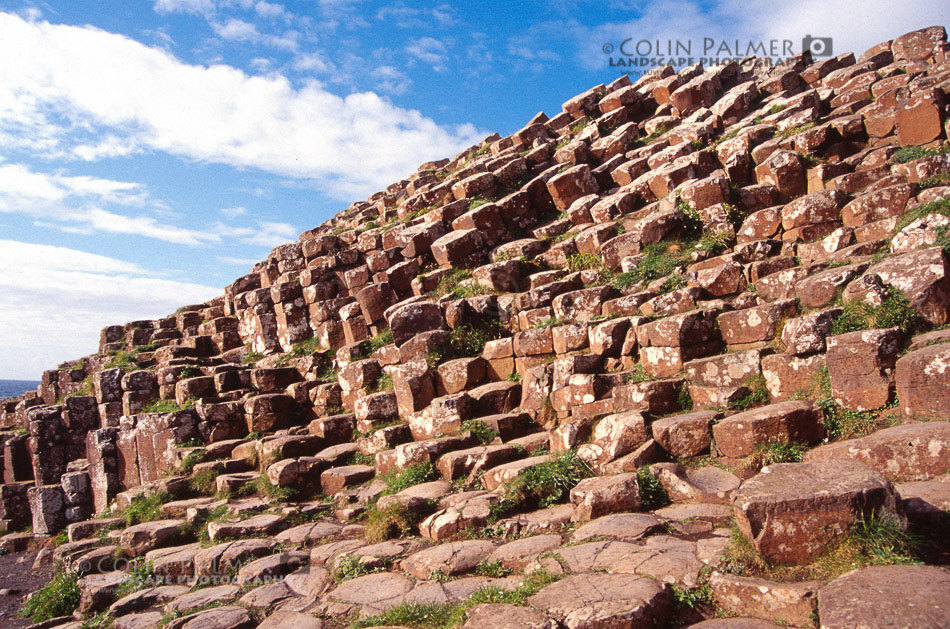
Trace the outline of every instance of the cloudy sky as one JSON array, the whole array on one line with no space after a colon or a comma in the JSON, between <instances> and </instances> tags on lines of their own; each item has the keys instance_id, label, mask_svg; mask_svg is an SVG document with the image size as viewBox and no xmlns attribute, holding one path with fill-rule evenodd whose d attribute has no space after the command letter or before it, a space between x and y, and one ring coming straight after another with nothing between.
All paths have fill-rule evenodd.
<instances>
[{"instance_id":1,"label":"cloudy sky","mask_svg":"<svg viewBox=\"0 0 950 629\"><path fill-rule=\"evenodd\" d=\"M607 51L625 41L691 41L697 56L706 39L745 47L749 41L790 40L798 51L804 36L833 38L834 52L860 51L900 33L948 21L945 1L736 2L583 0L436 2L333 0L46 0L0 0L0 378L37 379L43 369L94 351L103 325L165 315L179 306L212 298L276 245L290 240L357 200L412 172L421 161L452 155L495 131L510 134L541 109L553 115L570 95L620 76Z\"/></svg>"}]
</instances>

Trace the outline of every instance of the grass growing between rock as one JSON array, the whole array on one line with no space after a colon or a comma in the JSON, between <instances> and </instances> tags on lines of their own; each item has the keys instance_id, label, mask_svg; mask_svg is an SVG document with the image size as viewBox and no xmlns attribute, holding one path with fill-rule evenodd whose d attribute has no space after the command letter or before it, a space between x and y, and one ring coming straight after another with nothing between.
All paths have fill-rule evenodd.
<instances>
[{"instance_id":1,"label":"grass growing between rock","mask_svg":"<svg viewBox=\"0 0 950 629\"><path fill-rule=\"evenodd\" d=\"M219 473L212 469L207 469L192 475L189 479L189 489L196 494L209 496L214 494L216 490L216 480Z\"/></svg>"},{"instance_id":2,"label":"grass growing between rock","mask_svg":"<svg viewBox=\"0 0 950 629\"><path fill-rule=\"evenodd\" d=\"M479 443L484 445L489 444L499 436L499 433L483 421L473 419L462 422L461 428L463 432L468 431Z\"/></svg>"},{"instance_id":3,"label":"grass growing between rock","mask_svg":"<svg viewBox=\"0 0 950 629\"><path fill-rule=\"evenodd\" d=\"M642 465L637 472L637 478L641 502L641 509L645 511L652 511L663 507L671 503L666 491L660 482L650 469L648 465Z\"/></svg>"},{"instance_id":4,"label":"grass growing between rock","mask_svg":"<svg viewBox=\"0 0 950 629\"><path fill-rule=\"evenodd\" d=\"M693 247L694 243L674 242L662 242L649 245L642 251L644 256L635 269L631 271L620 273L613 277L612 284L618 288L626 288L640 282L650 282L669 275L678 268L689 264L688 253Z\"/></svg>"},{"instance_id":5,"label":"grass growing between rock","mask_svg":"<svg viewBox=\"0 0 950 629\"><path fill-rule=\"evenodd\" d=\"M130 561L128 570L129 576L127 580L121 584L116 590L115 598L118 600L134 592L157 585L158 581L153 572L153 562L139 559Z\"/></svg>"},{"instance_id":6,"label":"grass growing between rock","mask_svg":"<svg viewBox=\"0 0 950 629\"><path fill-rule=\"evenodd\" d=\"M80 600L80 588L78 582L79 578L78 574L66 572L60 569L55 572L48 583L29 597L19 613L19 617L29 619L34 623L39 623L49 619L67 615L72 613L78 605Z\"/></svg>"},{"instance_id":7,"label":"grass growing between rock","mask_svg":"<svg viewBox=\"0 0 950 629\"><path fill-rule=\"evenodd\" d=\"M368 574L381 571L382 567L373 568L366 564L360 561L360 557L353 555L346 555L339 563L333 571L332 578L339 583Z\"/></svg>"},{"instance_id":8,"label":"grass growing between rock","mask_svg":"<svg viewBox=\"0 0 950 629\"><path fill-rule=\"evenodd\" d=\"M382 509L375 505L369 508L366 512L365 520L364 539L372 544L403 536L411 535L416 524L421 517L419 513L411 513L402 503L395 502Z\"/></svg>"},{"instance_id":9,"label":"grass growing between rock","mask_svg":"<svg viewBox=\"0 0 950 629\"><path fill-rule=\"evenodd\" d=\"M472 279L472 270L458 268L451 270L440 278L436 287L426 295L430 299L437 300L442 297L448 297L452 299L458 299L493 293L494 291L470 280Z\"/></svg>"},{"instance_id":10,"label":"grass growing between rock","mask_svg":"<svg viewBox=\"0 0 950 629\"><path fill-rule=\"evenodd\" d=\"M898 149L891 157L891 163L904 163L950 152L950 146L935 148L928 148L920 146L905 146Z\"/></svg>"},{"instance_id":11,"label":"grass growing between rock","mask_svg":"<svg viewBox=\"0 0 950 629\"><path fill-rule=\"evenodd\" d=\"M566 499L570 491L583 479L595 475L588 464L578 457L574 451L567 451L553 456L551 460L527 468L516 478L506 483L503 498L491 507L492 519L520 510L529 510L545 508Z\"/></svg>"},{"instance_id":12,"label":"grass growing between rock","mask_svg":"<svg viewBox=\"0 0 950 629\"><path fill-rule=\"evenodd\" d=\"M855 411L842 407L835 400L832 393L829 373L826 365L822 365L817 371L813 380L809 394L823 413L826 435L831 440L836 440L863 436L889 424L893 416L879 412Z\"/></svg>"},{"instance_id":13,"label":"grass growing between rock","mask_svg":"<svg viewBox=\"0 0 950 629\"><path fill-rule=\"evenodd\" d=\"M832 325L832 334L835 335L875 328L884 328L897 327L906 334L912 333L919 325L920 319L907 298L898 290L892 289L891 295L884 300L880 306L876 306L860 301L852 301L844 305L843 310L836 318Z\"/></svg>"},{"instance_id":14,"label":"grass growing between rock","mask_svg":"<svg viewBox=\"0 0 950 629\"><path fill-rule=\"evenodd\" d=\"M439 474L431 462L425 462L416 464L410 466L401 472L392 472L379 478L387 484L387 489L383 491L381 495L392 495L418 484L439 479Z\"/></svg>"},{"instance_id":15,"label":"grass growing between rock","mask_svg":"<svg viewBox=\"0 0 950 629\"><path fill-rule=\"evenodd\" d=\"M753 454L750 458L748 465L750 469L757 471L771 464L801 462L808 449L808 445L797 443L785 443L776 441L765 443L757 444Z\"/></svg>"},{"instance_id":16,"label":"grass growing between rock","mask_svg":"<svg viewBox=\"0 0 950 629\"><path fill-rule=\"evenodd\" d=\"M734 400L729 403L730 408L741 411L768 404L770 400L770 395L767 388L764 376L760 374L756 374L744 384L750 390L745 396L737 400Z\"/></svg>"},{"instance_id":17,"label":"grass growing between rock","mask_svg":"<svg viewBox=\"0 0 950 629\"><path fill-rule=\"evenodd\" d=\"M171 496L165 492L158 492L153 494L137 496L131 500L129 507L124 512L124 517L126 521L126 527L145 522L161 519L165 517L161 506L171 500Z\"/></svg>"},{"instance_id":18,"label":"grass growing between rock","mask_svg":"<svg viewBox=\"0 0 950 629\"><path fill-rule=\"evenodd\" d=\"M487 342L504 337L507 332L501 323L496 319L489 318L475 323L465 323L452 330L449 341L440 347L430 349L425 360L431 369L446 361L458 358L475 357L481 355Z\"/></svg>"},{"instance_id":19,"label":"grass growing between rock","mask_svg":"<svg viewBox=\"0 0 950 629\"><path fill-rule=\"evenodd\" d=\"M847 536L814 561L806 565L794 566L772 563L757 552L750 542L743 536L734 521L731 528L731 542L720 562L719 570L734 574L786 582L834 578L846 572L869 565L904 565L921 563L918 557L920 541L916 536L908 532L903 522L889 513L856 520Z\"/></svg>"},{"instance_id":20,"label":"grass growing between rock","mask_svg":"<svg viewBox=\"0 0 950 629\"><path fill-rule=\"evenodd\" d=\"M560 579L559 575L554 575L542 569L527 575L517 587L510 590L504 590L494 585L478 589L467 598L455 604L445 603L403 603L392 607L380 614L359 621L352 625L355 629L380 626L398 626L429 629L449 629L461 626L465 621L468 610L480 604L502 603L520 606L525 606L528 598L542 589Z\"/></svg>"}]
</instances>

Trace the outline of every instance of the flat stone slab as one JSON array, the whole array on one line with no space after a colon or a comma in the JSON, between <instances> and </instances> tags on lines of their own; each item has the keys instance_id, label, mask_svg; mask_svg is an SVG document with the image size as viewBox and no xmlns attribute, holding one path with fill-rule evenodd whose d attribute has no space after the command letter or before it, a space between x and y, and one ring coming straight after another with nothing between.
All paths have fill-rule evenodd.
<instances>
[{"instance_id":1,"label":"flat stone slab","mask_svg":"<svg viewBox=\"0 0 950 629\"><path fill-rule=\"evenodd\" d=\"M950 517L946 514L950 513L950 475L945 475L931 480L903 483L895 485L901 497L906 515L913 522L918 522L924 524L935 524Z\"/></svg>"},{"instance_id":2,"label":"flat stone slab","mask_svg":"<svg viewBox=\"0 0 950 629\"><path fill-rule=\"evenodd\" d=\"M855 519L882 512L894 514L898 512L898 497L892 483L872 468L855 460L845 459L805 463L778 464L765 467L759 474L745 482L733 495L733 510L740 531L762 555L775 562L795 564L806 563L824 551L832 544L847 535Z\"/></svg>"},{"instance_id":3,"label":"flat stone slab","mask_svg":"<svg viewBox=\"0 0 950 629\"><path fill-rule=\"evenodd\" d=\"M322 629L326 626L323 620L312 615L295 611L276 611L265 619L258 625L258 629Z\"/></svg>"},{"instance_id":4,"label":"flat stone slab","mask_svg":"<svg viewBox=\"0 0 950 629\"><path fill-rule=\"evenodd\" d=\"M282 531L275 536L275 540L281 543L296 546L300 546L327 538L333 538L337 537L342 529L342 526L336 523L326 522L319 522L315 523L308 523L296 526Z\"/></svg>"},{"instance_id":5,"label":"flat stone slab","mask_svg":"<svg viewBox=\"0 0 950 629\"><path fill-rule=\"evenodd\" d=\"M638 545L626 542L601 540L563 547L552 550L550 555L539 560L538 565L545 568L550 572L557 574L565 572L575 574L599 571L608 571L618 562L622 560L628 555L642 549Z\"/></svg>"},{"instance_id":6,"label":"flat stone slab","mask_svg":"<svg viewBox=\"0 0 950 629\"><path fill-rule=\"evenodd\" d=\"M255 626L247 611L242 607L234 605L217 607L198 612L169 622L166 626L169 629L249 629Z\"/></svg>"},{"instance_id":7,"label":"flat stone slab","mask_svg":"<svg viewBox=\"0 0 950 629\"><path fill-rule=\"evenodd\" d=\"M536 559L540 555L561 545L561 539L559 535L539 535L516 540L503 545L494 550L486 561L492 562L497 561L507 568L518 571L522 569Z\"/></svg>"},{"instance_id":8,"label":"flat stone slab","mask_svg":"<svg viewBox=\"0 0 950 629\"><path fill-rule=\"evenodd\" d=\"M805 457L805 461L822 461L834 459L849 458L866 463L894 482L904 482L930 479L950 472L950 422L944 421L910 423L880 430L866 436L824 445L809 451Z\"/></svg>"},{"instance_id":9,"label":"flat stone slab","mask_svg":"<svg viewBox=\"0 0 950 629\"><path fill-rule=\"evenodd\" d=\"M670 583L689 588L698 585L700 570L705 566L696 554L696 543L668 536L654 536L647 539L642 549L629 553L611 565L609 569L610 573L627 573L650 577L661 583Z\"/></svg>"},{"instance_id":10,"label":"flat stone slab","mask_svg":"<svg viewBox=\"0 0 950 629\"><path fill-rule=\"evenodd\" d=\"M717 607L725 611L739 616L778 621L791 626L807 627L812 625L812 617L817 611L817 592L822 582L779 583L757 578L752 578L714 572L710 577L710 584Z\"/></svg>"},{"instance_id":11,"label":"flat stone slab","mask_svg":"<svg viewBox=\"0 0 950 629\"><path fill-rule=\"evenodd\" d=\"M936 629L950 627L950 569L935 566L912 565L908 566L872 566L852 571L832 581L818 591L818 605L821 627L829 629L841 629L864 626L869 629L897 627L913 627L917 629Z\"/></svg>"},{"instance_id":12,"label":"flat stone slab","mask_svg":"<svg viewBox=\"0 0 950 629\"><path fill-rule=\"evenodd\" d=\"M407 573L420 579L429 579L433 572L439 571L448 575L462 574L471 571L494 551L495 546L491 541L475 540L450 542L414 553L401 562L401 569Z\"/></svg>"},{"instance_id":13,"label":"flat stone slab","mask_svg":"<svg viewBox=\"0 0 950 629\"><path fill-rule=\"evenodd\" d=\"M484 629L489 627L493 629L557 629L557 623L538 610L506 604L483 604L474 607L467 612L466 619L463 629Z\"/></svg>"},{"instance_id":14,"label":"flat stone slab","mask_svg":"<svg viewBox=\"0 0 950 629\"><path fill-rule=\"evenodd\" d=\"M209 522L208 527L208 535L212 542L216 542L224 538L259 537L275 533L280 527L285 519L282 515L272 514L260 514L247 519L236 522Z\"/></svg>"},{"instance_id":15,"label":"flat stone slab","mask_svg":"<svg viewBox=\"0 0 950 629\"><path fill-rule=\"evenodd\" d=\"M582 541L594 537L602 537L624 541L637 541L646 535L659 529L661 523L652 515L636 513L628 513L626 514L610 514L591 521L581 526L575 530L572 536L572 541Z\"/></svg>"},{"instance_id":16,"label":"flat stone slab","mask_svg":"<svg viewBox=\"0 0 950 629\"><path fill-rule=\"evenodd\" d=\"M226 601L233 599L239 593L240 588L234 585L227 584L218 586L203 588L178 597L165 605L164 611L167 613L180 612Z\"/></svg>"},{"instance_id":17,"label":"flat stone slab","mask_svg":"<svg viewBox=\"0 0 950 629\"><path fill-rule=\"evenodd\" d=\"M546 612L568 629L596 629L610 627L665 627L673 606L671 592L651 579L630 575L587 573L567 577L544 588L527 600L530 606Z\"/></svg>"},{"instance_id":18,"label":"flat stone slab","mask_svg":"<svg viewBox=\"0 0 950 629\"><path fill-rule=\"evenodd\" d=\"M120 534L120 543L124 551L132 557L138 557L155 548L165 545L177 537L185 524L184 520L172 519L174 520L157 520L138 524L127 528Z\"/></svg>"},{"instance_id":19,"label":"flat stone slab","mask_svg":"<svg viewBox=\"0 0 950 629\"><path fill-rule=\"evenodd\" d=\"M271 554L276 542L272 539L251 539L226 542L203 549L194 555L194 568L196 576L205 576L226 575L235 566L239 563L243 565L250 560Z\"/></svg>"},{"instance_id":20,"label":"flat stone slab","mask_svg":"<svg viewBox=\"0 0 950 629\"><path fill-rule=\"evenodd\" d=\"M327 598L363 606L376 610L382 610L398 603L414 586L414 582L404 575L391 572L381 572L354 578L344 582L327 594Z\"/></svg>"}]
</instances>

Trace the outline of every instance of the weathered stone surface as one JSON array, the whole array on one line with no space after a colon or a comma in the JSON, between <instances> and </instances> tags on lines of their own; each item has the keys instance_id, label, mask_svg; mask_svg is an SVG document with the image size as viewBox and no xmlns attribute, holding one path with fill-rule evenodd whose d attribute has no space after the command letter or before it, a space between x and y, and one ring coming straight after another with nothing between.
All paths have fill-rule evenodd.
<instances>
[{"instance_id":1,"label":"weathered stone surface","mask_svg":"<svg viewBox=\"0 0 950 629\"><path fill-rule=\"evenodd\" d=\"M613 512L638 510L640 506L639 486L635 472L616 475L583 479L570 492L570 499L575 507L572 520L576 522L590 520Z\"/></svg>"},{"instance_id":2,"label":"weathered stone surface","mask_svg":"<svg viewBox=\"0 0 950 629\"><path fill-rule=\"evenodd\" d=\"M182 527L186 524L184 520L170 519L172 520L157 520L134 525L123 530L120 537L120 542L124 551L131 557L135 557L143 555L154 548L166 545L180 535Z\"/></svg>"},{"instance_id":3,"label":"weathered stone surface","mask_svg":"<svg viewBox=\"0 0 950 629\"><path fill-rule=\"evenodd\" d=\"M472 571L481 562L491 554L494 549L494 545L491 541L475 540L451 542L420 551L406 558L401 564L402 570L418 579L428 579L433 572L438 571L448 575L456 575Z\"/></svg>"},{"instance_id":4,"label":"weathered stone surface","mask_svg":"<svg viewBox=\"0 0 950 629\"><path fill-rule=\"evenodd\" d=\"M832 392L837 402L846 408L859 411L874 409L883 406L889 401L893 387L893 371L901 344L902 334L895 328L868 330L827 337L826 341L828 348L826 359Z\"/></svg>"},{"instance_id":5,"label":"weathered stone surface","mask_svg":"<svg viewBox=\"0 0 950 629\"><path fill-rule=\"evenodd\" d=\"M635 541L656 530L660 522L653 516L648 514L628 513L630 514L611 514L598 518L578 527L572 535L572 541L582 541L594 537L604 537L624 541Z\"/></svg>"},{"instance_id":6,"label":"weathered stone surface","mask_svg":"<svg viewBox=\"0 0 950 629\"><path fill-rule=\"evenodd\" d=\"M842 629L853 627L881 628L888 627L916 627L937 629L950 623L950 570L936 566L913 565L909 566L870 566L849 572L828 583L818 591L818 608L822 626L831 629Z\"/></svg>"},{"instance_id":7,"label":"weathered stone surface","mask_svg":"<svg viewBox=\"0 0 950 629\"><path fill-rule=\"evenodd\" d=\"M739 478L730 472L714 466L692 467L687 468L677 463L655 463L649 468L663 486L672 501L686 501L700 503L726 503L734 490L738 488L741 482Z\"/></svg>"},{"instance_id":8,"label":"weathered stone surface","mask_svg":"<svg viewBox=\"0 0 950 629\"><path fill-rule=\"evenodd\" d=\"M719 314L718 321L723 339L731 348L741 349L763 343L773 338L782 319L791 317L795 314L797 307L794 300L784 300L775 303Z\"/></svg>"},{"instance_id":9,"label":"weathered stone surface","mask_svg":"<svg viewBox=\"0 0 950 629\"><path fill-rule=\"evenodd\" d=\"M631 575L587 573L571 576L546 587L528 599L529 606L546 612L568 629L595 629L599 627L660 627L665 625L672 611L672 597L669 591L650 579Z\"/></svg>"},{"instance_id":10,"label":"weathered stone surface","mask_svg":"<svg viewBox=\"0 0 950 629\"><path fill-rule=\"evenodd\" d=\"M462 629L482 629L489 626L495 629L557 629L557 623L538 610L507 604L496 603L476 605L466 613L466 622Z\"/></svg>"},{"instance_id":11,"label":"weathered stone surface","mask_svg":"<svg viewBox=\"0 0 950 629\"><path fill-rule=\"evenodd\" d=\"M660 446L674 457L679 458L685 458L699 455L708 450L710 446L711 434L710 426L713 420L719 417L718 412L704 411L664 418L654 421L651 426L653 437Z\"/></svg>"},{"instance_id":12,"label":"weathered stone surface","mask_svg":"<svg viewBox=\"0 0 950 629\"><path fill-rule=\"evenodd\" d=\"M821 584L816 582L780 583L757 578L752 578L714 572L710 577L710 584L717 607L729 613L741 616L776 621L792 626L804 627L811 626L814 616L817 612L817 593Z\"/></svg>"},{"instance_id":13,"label":"weathered stone surface","mask_svg":"<svg viewBox=\"0 0 950 629\"><path fill-rule=\"evenodd\" d=\"M893 286L902 291L909 300L917 313L930 324L937 326L950 322L950 264L946 255L940 247L932 247L889 258L869 268L863 277L876 276L885 284ZM844 301L865 298L867 291L857 279L844 290Z\"/></svg>"},{"instance_id":14,"label":"weathered stone surface","mask_svg":"<svg viewBox=\"0 0 950 629\"><path fill-rule=\"evenodd\" d=\"M773 442L786 443L817 443L824 435L824 427L821 412L814 404L804 401L786 401L739 413L726 418L713 426L713 432L717 447L722 455L730 457L739 457L751 455L757 445Z\"/></svg>"},{"instance_id":15,"label":"weathered stone surface","mask_svg":"<svg viewBox=\"0 0 950 629\"><path fill-rule=\"evenodd\" d=\"M896 361L896 388L901 410L905 416L925 419L934 418L950 418L950 343L943 343L911 351Z\"/></svg>"},{"instance_id":16,"label":"weathered stone surface","mask_svg":"<svg viewBox=\"0 0 950 629\"><path fill-rule=\"evenodd\" d=\"M826 338L831 334L831 330L834 319L842 312L838 307L826 310L810 313L806 315L788 320L783 328L781 336L786 352L795 355L805 355L824 351L826 347Z\"/></svg>"},{"instance_id":17,"label":"weathered stone surface","mask_svg":"<svg viewBox=\"0 0 950 629\"><path fill-rule=\"evenodd\" d=\"M542 554L561 545L561 539L559 535L538 535L513 541L496 548L488 558L489 562L498 561L507 568L518 571L523 569Z\"/></svg>"},{"instance_id":18,"label":"weathered stone surface","mask_svg":"<svg viewBox=\"0 0 950 629\"><path fill-rule=\"evenodd\" d=\"M734 493L732 498L734 513L740 531L762 555L774 562L797 564L807 563L846 535L856 519L869 517L873 514L899 514L900 507L894 487L885 477L863 463L850 460L829 460L818 462L777 464L766 467L759 474L747 481Z\"/></svg>"},{"instance_id":19,"label":"weathered stone surface","mask_svg":"<svg viewBox=\"0 0 950 629\"><path fill-rule=\"evenodd\" d=\"M902 482L931 479L950 472L950 422L935 421L927 423L911 423L880 430L864 437L841 441L821 446L806 453L806 460L815 462L848 459L860 461L872 467L893 482Z\"/></svg>"}]
</instances>

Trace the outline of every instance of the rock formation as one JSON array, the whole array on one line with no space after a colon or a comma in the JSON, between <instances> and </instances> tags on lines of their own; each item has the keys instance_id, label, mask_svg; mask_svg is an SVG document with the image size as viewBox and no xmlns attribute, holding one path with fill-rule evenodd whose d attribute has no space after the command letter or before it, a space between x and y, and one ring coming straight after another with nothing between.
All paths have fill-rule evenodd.
<instances>
[{"instance_id":1,"label":"rock formation","mask_svg":"<svg viewBox=\"0 0 950 629\"><path fill-rule=\"evenodd\" d=\"M381 625L513 627L808 626L950 626L947 532L950 491L950 261L950 48L944 27L932 27L853 53L815 61L806 53L769 68L752 58L715 67L655 68L634 83L625 77L570 98L556 116L537 115L509 137L491 136L453 158L434 161L283 245L208 303L185 306L167 317L104 328L97 353L45 372L37 391L0 402L1 547L13 554L38 545L80 589L75 617L113 618L115 627L143 627L170 620L169 627L339 627L364 618Z\"/></svg>"}]
</instances>

